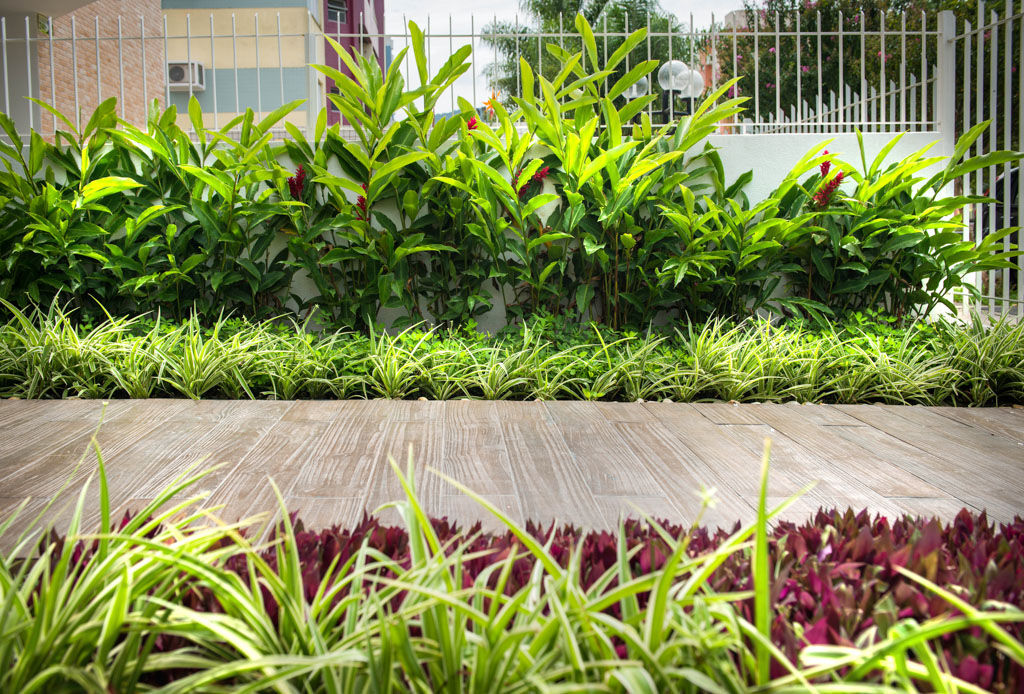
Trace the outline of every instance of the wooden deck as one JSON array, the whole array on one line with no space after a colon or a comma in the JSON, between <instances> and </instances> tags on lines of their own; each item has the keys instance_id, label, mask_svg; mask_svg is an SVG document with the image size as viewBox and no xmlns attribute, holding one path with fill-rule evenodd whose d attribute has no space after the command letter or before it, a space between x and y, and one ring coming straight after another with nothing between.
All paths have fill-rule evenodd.
<instances>
[{"instance_id":1,"label":"wooden deck","mask_svg":"<svg viewBox=\"0 0 1024 694\"><path fill-rule=\"evenodd\" d=\"M704 518L713 525L754 517L761 449L766 436L773 440L770 498L777 503L810 482L818 483L786 515L799 520L820 506L865 508L888 515L935 515L948 519L964 506L1004 521L1024 512L1024 410L814 405L448 401L261 401L113 400L107 406L97 438L106 461L113 507L137 509L195 460L226 464L199 484L196 491L208 492L207 506L224 505L219 515L230 520L277 509L270 476L309 527L351 523L364 511L401 497L401 489L386 461L392 455L404 463L411 445L417 465L420 495L430 513L466 522L486 517L481 508L425 468L431 466L465 483L516 519L561 520L592 527L612 527L622 514L643 513L689 523L700 509L700 485L716 488L718 503ZM73 499L96 467L94 454L83 455L99 421L102 404L94 400L33 401L0 401L0 514L4 515L26 497L33 497L28 511L37 510L70 479L64 495ZM99 511L92 502L88 516L94 523Z\"/></svg>"}]
</instances>

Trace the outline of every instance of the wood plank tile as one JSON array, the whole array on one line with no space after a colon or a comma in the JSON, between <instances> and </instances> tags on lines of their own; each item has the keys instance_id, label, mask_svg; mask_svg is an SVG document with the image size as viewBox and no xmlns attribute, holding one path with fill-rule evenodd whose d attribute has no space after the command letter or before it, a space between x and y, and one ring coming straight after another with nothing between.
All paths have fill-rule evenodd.
<instances>
[{"instance_id":1,"label":"wood plank tile","mask_svg":"<svg viewBox=\"0 0 1024 694\"><path fill-rule=\"evenodd\" d=\"M331 422L356 410L358 406L357 401L343 400L301 400L290 402L287 411L281 416L281 421L308 421Z\"/></svg>"},{"instance_id":2,"label":"wood plank tile","mask_svg":"<svg viewBox=\"0 0 1024 694\"><path fill-rule=\"evenodd\" d=\"M289 495L286 499L288 511L297 513L306 530L313 531L318 531L336 526L343 528L349 528L353 526L362 518L364 510L361 498L355 497L306 497Z\"/></svg>"},{"instance_id":3,"label":"wood plank tile","mask_svg":"<svg viewBox=\"0 0 1024 694\"><path fill-rule=\"evenodd\" d=\"M42 401L47 404L43 415L44 421L85 421L90 422L95 426L99 424L102 416L102 421L111 421L126 413L133 401L112 399L66 399Z\"/></svg>"},{"instance_id":4,"label":"wood plank tile","mask_svg":"<svg viewBox=\"0 0 1024 694\"><path fill-rule=\"evenodd\" d=\"M770 433L768 426L760 422L756 425L717 425L704 417L700 406L672 403L650 403L646 404L672 432L674 436L707 465L720 473L724 485L721 489L724 494L730 491L737 494L751 496L759 494L761 461L764 440ZM807 476L793 475L787 466L775 465L769 480L769 495L785 496L793 494L805 486L808 480Z\"/></svg>"},{"instance_id":5,"label":"wood plank tile","mask_svg":"<svg viewBox=\"0 0 1024 694\"><path fill-rule=\"evenodd\" d=\"M478 493L488 495L512 495L516 493L497 409L493 401L463 401L448 401L445 412L443 449L438 464L438 469ZM453 489L444 483L443 488Z\"/></svg>"},{"instance_id":6,"label":"wood plank tile","mask_svg":"<svg viewBox=\"0 0 1024 694\"><path fill-rule=\"evenodd\" d=\"M3 443L0 447L0 496L19 496L23 487L21 480L28 470L38 466L38 461L50 455L53 450L68 446L74 449L73 457L76 460L86 453L86 447L95 429L95 424L90 422L59 421L13 428L2 432ZM63 467L58 474L64 474Z\"/></svg>"},{"instance_id":7,"label":"wood plank tile","mask_svg":"<svg viewBox=\"0 0 1024 694\"><path fill-rule=\"evenodd\" d=\"M653 414L640 403L606 402L595 402L596 409L603 415L606 420L613 422L650 422L656 419Z\"/></svg>"},{"instance_id":8,"label":"wood plank tile","mask_svg":"<svg viewBox=\"0 0 1024 694\"><path fill-rule=\"evenodd\" d=\"M504 532L506 527L499 519L473 499L463 494L444 494L434 499L429 508L430 515L456 521L459 526L466 529L479 522L483 531L490 532ZM482 496L521 527L525 521L522 514L518 497L513 494L486 494Z\"/></svg>"},{"instance_id":9,"label":"wood plank tile","mask_svg":"<svg viewBox=\"0 0 1024 694\"><path fill-rule=\"evenodd\" d=\"M327 425L322 440L316 447L301 463L301 468L290 491L294 495L308 497L341 498L351 497L366 500L367 485L376 467L387 464L383 448L389 429L389 420L375 415L372 411L359 409L353 414L344 416Z\"/></svg>"},{"instance_id":10,"label":"wood plank tile","mask_svg":"<svg viewBox=\"0 0 1024 694\"><path fill-rule=\"evenodd\" d=\"M575 425L585 423L601 426L606 424L607 420L602 411L597 407L597 403L593 402L567 401L548 401L543 403L548 412L549 420L561 426L566 424Z\"/></svg>"},{"instance_id":11,"label":"wood plank tile","mask_svg":"<svg viewBox=\"0 0 1024 694\"><path fill-rule=\"evenodd\" d=\"M716 424L760 424L754 413L759 404L747 404L743 405L736 403L715 402L713 403L692 403L693 408L710 421Z\"/></svg>"},{"instance_id":12,"label":"wood plank tile","mask_svg":"<svg viewBox=\"0 0 1024 694\"><path fill-rule=\"evenodd\" d=\"M575 402L553 403L548 402L547 406L551 415L586 482L592 493L597 496L622 495L648 496L662 493L657 483L627 443L618 435L616 427L610 426L595 403Z\"/></svg>"},{"instance_id":13,"label":"wood plank tile","mask_svg":"<svg viewBox=\"0 0 1024 694\"><path fill-rule=\"evenodd\" d=\"M430 421L443 419L446 401L393 400L389 401L390 418L394 421Z\"/></svg>"},{"instance_id":14,"label":"wood plank tile","mask_svg":"<svg viewBox=\"0 0 1024 694\"><path fill-rule=\"evenodd\" d=\"M988 432L1005 438L1018 444L1024 444L1024 411L1016 410L1009 408L977 408L947 407L926 407L927 411L943 416L966 425L983 429Z\"/></svg>"},{"instance_id":15,"label":"wood plank tile","mask_svg":"<svg viewBox=\"0 0 1024 694\"><path fill-rule=\"evenodd\" d=\"M831 429L839 425L819 426L805 416L803 408L796 409L782 405L765 404L756 413L759 419L783 434L787 438L824 461L833 472L833 477L838 485L859 484L883 496L912 496L931 497L944 496L943 491L930 484L923 478L879 458L868 450L851 443Z\"/></svg>"},{"instance_id":16,"label":"wood plank tile","mask_svg":"<svg viewBox=\"0 0 1024 694\"><path fill-rule=\"evenodd\" d=\"M406 495L397 476L388 461L394 459L404 474L411 454L415 469L415 483L417 495L421 503L430 504L441 492L442 481L435 475L429 472L428 468L438 468L443 447L443 422L438 419L423 419L408 421L392 421L387 424L378 460L369 469L363 494L366 506L371 509L390 502L406 499Z\"/></svg>"},{"instance_id":17,"label":"wood plank tile","mask_svg":"<svg viewBox=\"0 0 1024 694\"><path fill-rule=\"evenodd\" d=\"M859 426L865 426L862 422L826 404L800 403L793 401L783 404L787 407L792 408L799 412L804 419L820 426L836 425Z\"/></svg>"},{"instance_id":18,"label":"wood plank tile","mask_svg":"<svg viewBox=\"0 0 1024 694\"><path fill-rule=\"evenodd\" d=\"M573 522L586 527L602 527L604 521L596 508L596 502L560 432L552 426L537 421L502 421L502 431L507 445L512 476L519 494L524 517L530 519L553 519L564 522Z\"/></svg>"},{"instance_id":19,"label":"wood plank tile","mask_svg":"<svg viewBox=\"0 0 1024 694\"><path fill-rule=\"evenodd\" d=\"M604 529L612 530L616 528L620 519L643 519L645 516L653 520L666 520L674 524L687 524L693 519L687 518L665 495L597 495L596 498L599 508L606 523Z\"/></svg>"},{"instance_id":20,"label":"wood plank tile","mask_svg":"<svg viewBox=\"0 0 1024 694\"><path fill-rule=\"evenodd\" d=\"M217 469L203 477L197 484L184 492L185 496L215 489L222 482L253 447L279 423L278 419L259 417L229 418L215 422L195 439L188 454L192 460L203 460L195 472L201 472L217 466ZM155 471L134 490L137 497L151 499L171 484L181 471L175 465Z\"/></svg>"},{"instance_id":21,"label":"wood plank tile","mask_svg":"<svg viewBox=\"0 0 1024 694\"><path fill-rule=\"evenodd\" d=\"M964 472L968 490L993 495L998 498L1024 500L1024 448L999 436L974 427L963 425L921 408L910 407L903 410L891 410L886 407L856 406L839 406L844 411L880 430L936 457L951 463Z\"/></svg>"},{"instance_id":22,"label":"wood plank tile","mask_svg":"<svg viewBox=\"0 0 1024 694\"><path fill-rule=\"evenodd\" d=\"M908 515L925 519L937 518L944 523L948 523L964 508L973 513L977 513L981 510L966 505L958 500L942 497L940 498L897 498L892 500L907 510Z\"/></svg>"},{"instance_id":23,"label":"wood plank tile","mask_svg":"<svg viewBox=\"0 0 1024 694\"><path fill-rule=\"evenodd\" d=\"M676 436L670 427L659 421L647 423L616 424L619 433L656 480L664 496L680 511L680 521L689 524L696 518L701 509L701 488L714 488L718 490L716 508L705 510L705 518L722 527L730 527L738 520L749 517L752 509L732 492L727 477L707 463L699 454L691 449Z\"/></svg>"},{"instance_id":24,"label":"wood plank tile","mask_svg":"<svg viewBox=\"0 0 1024 694\"><path fill-rule=\"evenodd\" d=\"M225 521L231 523L259 516L260 523L269 522L277 516L279 508L277 496L274 492L270 477L265 474L244 470L237 470L212 492L203 504L203 508L211 509L216 516ZM273 482L281 489L286 489L292 481L294 470L284 470L273 473ZM257 537L263 533L254 533L252 537Z\"/></svg>"},{"instance_id":25,"label":"wood plank tile","mask_svg":"<svg viewBox=\"0 0 1024 694\"><path fill-rule=\"evenodd\" d=\"M545 402L539 401L511 401L506 400L493 402L500 421L521 421L538 423L550 421L550 415Z\"/></svg>"}]
</instances>

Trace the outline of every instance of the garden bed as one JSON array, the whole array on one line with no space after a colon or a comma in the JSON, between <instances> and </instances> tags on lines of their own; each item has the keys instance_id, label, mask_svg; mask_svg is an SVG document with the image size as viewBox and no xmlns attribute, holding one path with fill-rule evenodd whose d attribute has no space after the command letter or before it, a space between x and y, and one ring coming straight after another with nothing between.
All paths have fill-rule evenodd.
<instances>
[{"instance_id":1,"label":"garden bed","mask_svg":"<svg viewBox=\"0 0 1024 694\"><path fill-rule=\"evenodd\" d=\"M101 463L101 527L111 529L95 537L79 535L81 504L65 537L46 535L46 547L33 550L31 540L0 560L4 589L5 646L0 649L0 687L7 691L77 687L126 692L152 684L166 684L166 691L261 691L293 685L304 691L364 691L387 686L409 691L470 690L530 691L560 685L587 691L745 691L760 684L782 691L806 691L831 682L828 691L861 691L882 685L905 691L1017 691L1024 681L1024 595L1024 519L1000 526L964 511L946 525L934 520L869 518L865 513L822 511L806 524L779 523L770 531L763 490L758 523L725 531L626 521L617 532L583 533L576 528L513 524L491 507L506 529L489 534L423 516L410 473L398 476L408 497L397 505L405 527L390 527L368 517L353 527L308 531L294 517L277 526L269 545L253 543L243 525L211 525L191 502L174 502L192 481L180 478L135 515L112 524Z\"/></svg>"},{"instance_id":2,"label":"garden bed","mask_svg":"<svg viewBox=\"0 0 1024 694\"><path fill-rule=\"evenodd\" d=\"M135 319L109 319L94 325L80 326L54 307L48 312L20 313L0 329L0 396L32 398L172 397L250 399L358 398L647 400L768 402L772 401L1000 406L1024 403L1024 324L1000 323L985 328L977 316L971 324L940 321L898 328L876 317L853 317L843 323L820 326L793 321L779 326L753 319L736 325L721 321L641 332L573 326L551 318L535 320L494 337L470 331L408 330L400 335L312 332L294 324L222 319L205 328L196 320L181 323Z\"/></svg>"}]
</instances>

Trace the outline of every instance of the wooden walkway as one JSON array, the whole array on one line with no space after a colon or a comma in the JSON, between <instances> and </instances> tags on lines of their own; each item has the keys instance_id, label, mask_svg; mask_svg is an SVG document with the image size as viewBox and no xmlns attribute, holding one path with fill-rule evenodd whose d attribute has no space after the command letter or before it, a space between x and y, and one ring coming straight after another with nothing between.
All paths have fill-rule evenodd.
<instances>
[{"instance_id":1,"label":"wooden walkway","mask_svg":"<svg viewBox=\"0 0 1024 694\"><path fill-rule=\"evenodd\" d=\"M952 516L963 506L1004 521L1024 512L1024 410L814 405L448 401L263 401L113 400L107 406L97 438L107 463L113 507L138 509L186 467L199 459L226 464L201 482L197 489L209 493L206 506L224 505L219 515L230 520L277 509L268 477L273 477L288 503L310 527L351 523L364 511L401 497L401 488L386 462L390 455L404 463L411 445L417 465L420 495L430 513L466 522L486 517L480 507L426 469L431 466L467 484L516 519L561 520L592 527L613 527L620 515L643 513L689 523L700 509L700 485L716 488L718 503L704 518L713 525L754 517L761 451L765 437L773 439L770 498L777 503L811 482L818 483L786 515L799 520L820 506L866 508L877 513ZM0 401L0 514L4 515L26 497L34 497L28 511L37 510L70 479L65 495L73 499L96 467L94 454L84 454L103 410L98 401ZM94 502L88 512L93 523L98 513Z\"/></svg>"}]
</instances>

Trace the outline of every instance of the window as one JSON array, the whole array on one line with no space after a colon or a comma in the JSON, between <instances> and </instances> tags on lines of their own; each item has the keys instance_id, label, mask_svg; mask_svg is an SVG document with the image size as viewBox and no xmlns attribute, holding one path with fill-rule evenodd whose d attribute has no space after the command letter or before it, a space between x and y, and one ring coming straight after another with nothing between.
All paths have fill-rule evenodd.
<instances>
[{"instance_id":1,"label":"window","mask_svg":"<svg viewBox=\"0 0 1024 694\"><path fill-rule=\"evenodd\" d=\"M327 21L331 21L339 23L347 23L348 19L348 4L347 0L332 0L327 3Z\"/></svg>"},{"instance_id":2,"label":"window","mask_svg":"<svg viewBox=\"0 0 1024 694\"><path fill-rule=\"evenodd\" d=\"M328 105L328 109L331 111L338 111L338 109L334 102L329 98L327 99ZM338 87L334 86L328 90L328 94L340 94L340 91Z\"/></svg>"}]
</instances>

